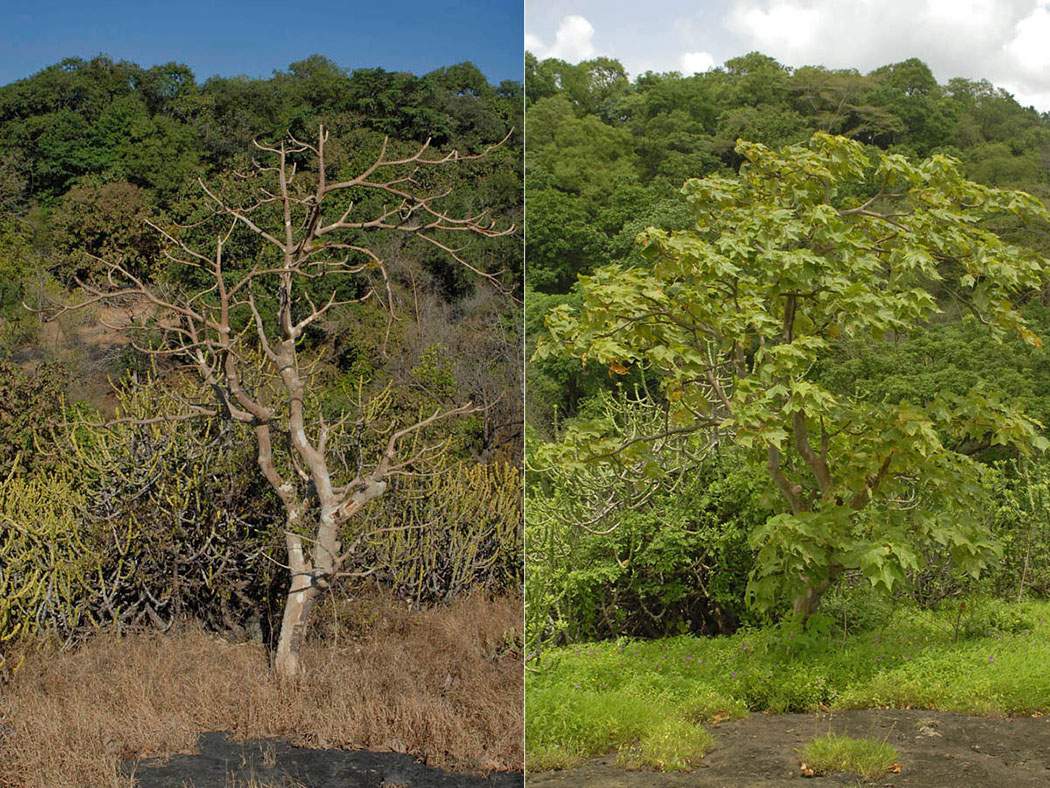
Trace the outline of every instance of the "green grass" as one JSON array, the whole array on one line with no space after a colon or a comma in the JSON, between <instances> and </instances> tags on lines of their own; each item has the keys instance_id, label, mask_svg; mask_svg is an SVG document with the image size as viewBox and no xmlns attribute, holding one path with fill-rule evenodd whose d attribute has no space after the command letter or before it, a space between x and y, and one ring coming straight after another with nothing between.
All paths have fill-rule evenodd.
<instances>
[{"instance_id":1,"label":"green grass","mask_svg":"<svg viewBox=\"0 0 1050 788\"><path fill-rule=\"evenodd\" d=\"M886 742L869 739L853 738L837 735L829 735L815 739L806 744L801 753L802 762L818 773L843 772L853 773L868 779L873 779L885 773L887 769L899 760L899 755L895 749Z\"/></svg>"},{"instance_id":2,"label":"green grass","mask_svg":"<svg viewBox=\"0 0 1050 788\"><path fill-rule=\"evenodd\" d=\"M865 629L850 628L848 636L834 626L825 635L794 637L772 627L713 638L682 636L656 641L620 640L545 650L539 668L527 672L526 707L527 767L531 770L568 767L584 758L616 752L622 764L664 769L691 768L707 745L699 726L712 718L740 717L751 711L785 712L837 708L912 707L977 714L1026 714L1050 711L1050 603L969 600L962 619L954 606L935 613L911 607L886 608L868 616ZM688 740L680 752L670 745L676 735ZM834 616L833 603L825 609Z\"/></svg>"}]
</instances>

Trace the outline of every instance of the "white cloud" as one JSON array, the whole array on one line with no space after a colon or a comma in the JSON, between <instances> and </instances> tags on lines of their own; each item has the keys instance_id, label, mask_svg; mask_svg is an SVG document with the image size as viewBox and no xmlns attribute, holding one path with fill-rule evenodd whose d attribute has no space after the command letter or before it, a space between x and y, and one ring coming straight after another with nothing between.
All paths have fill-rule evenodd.
<instances>
[{"instance_id":1,"label":"white cloud","mask_svg":"<svg viewBox=\"0 0 1050 788\"><path fill-rule=\"evenodd\" d=\"M682 55L680 61L681 66L680 70L682 74L689 76L694 74L709 71L715 64L715 59L710 53L703 51L698 52L687 52Z\"/></svg>"},{"instance_id":2,"label":"white cloud","mask_svg":"<svg viewBox=\"0 0 1050 788\"><path fill-rule=\"evenodd\" d=\"M526 33L525 39L526 47L540 58L556 58L570 62L577 62L591 58L595 52L593 42L594 28L585 17L577 15L569 15L562 18L556 33L555 42L547 48L537 36Z\"/></svg>"},{"instance_id":3,"label":"white cloud","mask_svg":"<svg viewBox=\"0 0 1050 788\"><path fill-rule=\"evenodd\" d=\"M529 33L525 33L524 40L524 45L526 50L535 53L543 50L544 46L539 38Z\"/></svg>"},{"instance_id":4,"label":"white cloud","mask_svg":"<svg viewBox=\"0 0 1050 788\"><path fill-rule=\"evenodd\" d=\"M739 52L758 50L792 66L820 64L830 68L855 68L863 72L914 57L924 60L941 83L957 76L990 81L1008 88L1023 103L1032 103L1044 110L1050 109L1044 98L1050 94L1050 0L804 0L731 0L723 21L726 30L737 38Z\"/></svg>"},{"instance_id":5,"label":"white cloud","mask_svg":"<svg viewBox=\"0 0 1050 788\"><path fill-rule=\"evenodd\" d=\"M815 8L807 8L801 3L779 0L775 0L762 8L763 3L735 2L726 20L728 28L753 40L761 51L803 52L811 48L820 26L820 12Z\"/></svg>"},{"instance_id":6,"label":"white cloud","mask_svg":"<svg viewBox=\"0 0 1050 788\"><path fill-rule=\"evenodd\" d=\"M995 25L1002 5L994 0L926 0L925 16L932 21L952 27L959 27L980 29Z\"/></svg>"},{"instance_id":7,"label":"white cloud","mask_svg":"<svg viewBox=\"0 0 1050 788\"><path fill-rule=\"evenodd\" d=\"M822 65L831 68L854 68L864 73L884 65L916 57L927 63L941 84L954 77L985 79L1010 91L1022 102L1050 112L1050 0L649 0L640 11L638 0L526 0L527 46L539 57L559 57L573 62L603 54L620 60L630 73L707 70L706 52L714 65L756 49L789 66Z\"/></svg>"},{"instance_id":8,"label":"white cloud","mask_svg":"<svg viewBox=\"0 0 1050 788\"><path fill-rule=\"evenodd\" d=\"M1011 83L1002 83L997 85L1010 93L1022 107L1033 107L1042 112L1046 112L1050 111L1050 90L1033 90L1023 87L1019 87Z\"/></svg>"},{"instance_id":9,"label":"white cloud","mask_svg":"<svg viewBox=\"0 0 1050 788\"><path fill-rule=\"evenodd\" d=\"M1046 72L1050 67L1050 11L1045 3L1044 2L1016 24L1013 37L1003 48L1022 71L1035 81L1040 81L1049 89Z\"/></svg>"}]
</instances>

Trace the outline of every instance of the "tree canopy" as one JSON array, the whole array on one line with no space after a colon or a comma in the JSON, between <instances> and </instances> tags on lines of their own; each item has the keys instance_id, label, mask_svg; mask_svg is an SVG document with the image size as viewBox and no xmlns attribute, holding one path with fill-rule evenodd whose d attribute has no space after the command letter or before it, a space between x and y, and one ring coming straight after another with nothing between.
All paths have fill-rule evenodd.
<instances>
[{"instance_id":1,"label":"tree canopy","mask_svg":"<svg viewBox=\"0 0 1050 788\"><path fill-rule=\"evenodd\" d=\"M890 153L922 158L939 153L958 159L962 175L981 184L1025 191L1041 199L1049 195L1045 151L1050 143L1048 120L987 81L956 78L939 85L927 65L916 57L867 72L811 66L790 68L758 52L731 59L725 66L697 74L645 72L632 80L616 77L615 61L596 59L575 64L526 56L526 110L530 142L525 171L530 207L525 226L529 243L528 288L564 299L580 274L586 275L611 261L640 262L635 236L649 225L671 231L691 227L692 217L676 193L686 179L735 174L745 159L735 148L740 137L773 148L806 141L817 131L848 137ZM544 435L550 435L552 405L563 414L575 414L585 398L603 385L598 380L579 378L561 386L551 361L541 361L529 370L531 389L549 398L534 408L547 414L534 424ZM1010 216L997 220L996 229L1009 241L1049 252L1046 236ZM545 333L541 324L531 336L535 340Z\"/></svg>"},{"instance_id":2,"label":"tree canopy","mask_svg":"<svg viewBox=\"0 0 1050 788\"><path fill-rule=\"evenodd\" d=\"M1015 336L1036 347L1041 344L1016 307L1017 297L1045 282L1050 263L1026 248L1009 243L986 227L988 220L1005 215L1044 225L1050 212L1027 193L991 188L965 179L959 161L941 154L919 162L820 132L807 143L788 146L777 152L757 143L739 142L735 150L745 161L737 178L717 175L687 181L681 192L694 210L694 229L669 232L653 227L638 237L646 260L639 264L612 264L580 279L581 305L555 307L546 318L551 338L539 347L538 359L561 351L624 376L633 365L658 382L666 410L666 424L656 433L623 438L598 421L571 426L560 448L562 462L642 463L654 479L662 473L658 462L643 462L652 442L674 434L701 433L706 441L729 441L749 451L752 462L763 464L785 507L751 535L759 558L750 589L763 606L789 593L799 614L811 615L826 587L845 570L859 570L876 585L890 589L919 564L922 547L932 541L948 547L961 569L976 573L994 555L994 545L974 512L980 470L971 455L977 446L1011 445L1024 452L1050 447L1038 424L993 393L976 388L961 394L940 390L918 401L875 402L842 395L822 385L810 372L840 337L888 339L926 327L940 313L939 297L961 302L998 337Z\"/></svg>"}]
</instances>

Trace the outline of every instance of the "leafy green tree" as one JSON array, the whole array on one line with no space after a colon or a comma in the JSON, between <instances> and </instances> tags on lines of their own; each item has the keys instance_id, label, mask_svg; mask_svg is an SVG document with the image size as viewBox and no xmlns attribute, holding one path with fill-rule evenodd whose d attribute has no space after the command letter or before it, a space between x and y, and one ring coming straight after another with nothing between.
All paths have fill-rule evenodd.
<instances>
[{"instance_id":1,"label":"leafy green tree","mask_svg":"<svg viewBox=\"0 0 1050 788\"><path fill-rule=\"evenodd\" d=\"M891 117L899 119L903 130L901 138L914 151L920 155L926 155L943 144L955 122L957 107L953 102L943 99L943 91L936 81L927 65L915 57L905 61L885 66L872 72L869 76L874 82L874 86L865 96L867 102L879 108ZM878 140L880 135L874 134L871 140Z\"/></svg>"},{"instance_id":2,"label":"leafy green tree","mask_svg":"<svg viewBox=\"0 0 1050 788\"><path fill-rule=\"evenodd\" d=\"M540 61L530 52L525 52L525 94L526 104L530 105L538 100L555 95L558 91L558 79L553 64L558 61L547 59Z\"/></svg>"},{"instance_id":3,"label":"leafy green tree","mask_svg":"<svg viewBox=\"0 0 1050 788\"><path fill-rule=\"evenodd\" d=\"M605 57L600 57L573 65L558 59L547 59L539 63L531 53L526 53L526 91L530 104L541 99L557 95L567 99L577 116L590 115L600 116L606 122L614 121L619 101L629 90L629 82L625 69L619 61Z\"/></svg>"},{"instance_id":4,"label":"leafy green tree","mask_svg":"<svg viewBox=\"0 0 1050 788\"><path fill-rule=\"evenodd\" d=\"M755 51L726 61L724 70L727 77L724 83L725 98L735 106L758 106L764 104L778 104L782 105L787 103L791 72L790 68L779 63L773 58Z\"/></svg>"},{"instance_id":5,"label":"leafy green tree","mask_svg":"<svg viewBox=\"0 0 1050 788\"><path fill-rule=\"evenodd\" d=\"M534 286L545 291L551 289L564 292L571 285L578 272L592 270L595 262L603 258L607 245L607 239L596 227L579 198L554 189L543 189L531 194L526 229L528 239L530 276Z\"/></svg>"},{"instance_id":6,"label":"leafy green tree","mask_svg":"<svg viewBox=\"0 0 1050 788\"><path fill-rule=\"evenodd\" d=\"M794 111L781 106L760 104L755 106L746 106L724 112L719 116L716 142L729 160L733 158L731 153L735 148L736 141L745 135L754 141L773 146L778 146L808 138L809 132L802 117ZM737 159L734 164L740 164Z\"/></svg>"},{"instance_id":7,"label":"leafy green tree","mask_svg":"<svg viewBox=\"0 0 1050 788\"><path fill-rule=\"evenodd\" d=\"M540 164L550 175L550 184L563 191L581 195L590 200L595 200L611 193L613 184L619 176L636 177L636 157L632 149L630 132L626 129L605 124L592 114L579 118L573 116L570 102L560 95L537 102L527 112L526 119L530 129L528 167Z\"/></svg>"},{"instance_id":8,"label":"leafy green tree","mask_svg":"<svg viewBox=\"0 0 1050 788\"><path fill-rule=\"evenodd\" d=\"M1022 292L1045 282L1048 262L984 229L980 221L1009 213L1029 221L1050 219L1046 208L1030 195L984 187L963 178L958 161L939 155L918 163L847 139L818 133L808 142L775 151L744 141L736 149L746 160L737 178L715 176L687 182L682 191L696 213L696 229L668 233L653 228L639 236L652 265L611 265L581 280L582 308L558 307L546 318L552 339L537 351L541 358L559 350L624 375L635 364L659 379L668 415L659 433L621 437L601 423L584 423L567 432L561 450L562 462L641 462L655 478L660 464L644 461L652 440L698 432L713 441L731 440L764 467L785 509L751 533L751 546L759 552L749 591L760 608L792 597L796 614L806 621L830 585L846 570L859 570L876 586L891 590L918 564L922 547L932 541L947 546L959 569L976 574L996 553L995 543L978 515L980 465L957 447L967 438L1029 451L1050 446L1035 423L1010 404L977 388L961 395L943 390L924 402L873 402L835 394L809 372L841 337L879 341L923 329L939 310L936 294L962 302L999 337L1015 336L1033 345L1041 344L1014 305Z\"/></svg>"},{"instance_id":9,"label":"leafy green tree","mask_svg":"<svg viewBox=\"0 0 1050 788\"><path fill-rule=\"evenodd\" d=\"M0 215L0 321L15 317L24 296L24 280L30 270L31 239L29 229L24 222Z\"/></svg>"},{"instance_id":10,"label":"leafy green tree","mask_svg":"<svg viewBox=\"0 0 1050 788\"><path fill-rule=\"evenodd\" d=\"M896 142L904 128L904 122L890 110L869 101L868 97L873 87L872 78L862 76L854 70L829 70L822 67L803 67L795 71L791 84L798 108L808 114L810 123L822 131L849 136L871 144Z\"/></svg>"},{"instance_id":11,"label":"leafy green tree","mask_svg":"<svg viewBox=\"0 0 1050 788\"><path fill-rule=\"evenodd\" d=\"M465 141L469 138L471 147L505 133L505 123L510 120L506 113L501 112L503 101L478 68L468 61L432 72L425 77L431 86L427 104L430 111L440 115L450 138ZM520 118L515 123L520 130L521 122Z\"/></svg>"},{"instance_id":12,"label":"leafy green tree","mask_svg":"<svg viewBox=\"0 0 1050 788\"><path fill-rule=\"evenodd\" d=\"M198 93L198 88L194 74L188 66L174 62L154 66L144 71L134 84L151 113L178 116L188 109L187 99Z\"/></svg>"},{"instance_id":13,"label":"leafy green tree","mask_svg":"<svg viewBox=\"0 0 1050 788\"><path fill-rule=\"evenodd\" d=\"M103 184L89 183L71 188L52 216L53 240L61 259L50 269L63 282L101 274L105 267L99 260L123 258L125 267L139 275L149 275L151 266L160 258L162 246L160 235L147 225L153 214L149 193L125 180Z\"/></svg>"},{"instance_id":14,"label":"leafy green tree","mask_svg":"<svg viewBox=\"0 0 1050 788\"><path fill-rule=\"evenodd\" d=\"M323 56L315 54L304 60L290 64L287 75L282 75L296 93L312 107L318 109L344 109L349 86L349 81L346 71L331 60Z\"/></svg>"},{"instance_id":15,"label":"leafy green tree","mask_svg":"<svg viewBox=\"0 0 1050 788\"><path fill-rule=\"evenodd\" d=\"M721 145L706 134L704 126L701 122L690 117L686 111L677 109L656 116L644 124L634 124L639 137L634 147L642 167L641 178L643 182L659 178L671 183L677 188L689 177L700 177L720 168L724 164L716 151Z\"/></svg>"},{"instance_id":16,"label":"leafy green tree","mask_svg":"<svg viewBox=\"0 0 1050 788\"><path fill-rule=\"evenodd\" d=\"M710 78L706 74L683 77L675 73L665 74L648 72L636 78L633 92L621 101L621 111L635 122L650 120L664 114L683 111L691 120L700 124L709 132L713 129L715 120L720 109L717 104Z\"/></svg>"}]
</instances>

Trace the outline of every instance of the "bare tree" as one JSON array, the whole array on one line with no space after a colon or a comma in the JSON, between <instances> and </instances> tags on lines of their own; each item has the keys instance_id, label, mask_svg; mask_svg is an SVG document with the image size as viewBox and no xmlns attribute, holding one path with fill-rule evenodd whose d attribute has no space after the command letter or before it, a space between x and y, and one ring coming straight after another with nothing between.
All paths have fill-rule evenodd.
<instances>
[{"instance_id":1,"label":"bare tree","mask_svg":"<svg viewBox=\"0 0 1050 788\"><path fill-rule=\"evenodd\" d=\"M341 544L341 531L367 504L386 491L389 480L440 450L440 444L420 439L435 422L479 410L471 403L442 406L408 424L388 423L383 444L372 457L361 456L353 473L338 474L329 445L340 431L364 428L367 413L327 422L320 410L307 407L310 381L301 347L305 330L338 306L372 300L383 304L391 322L397 315L387 261L376 251L379 235L405 234L433 247L500 289L500 275L488 272L469 260L457 237L495 237L510 234L514 227L499 228L484 212L457 217L444 207L452 188L431 186L438 169L487 155L496 145L476 155L432 153L428 142L404 155L393 155L386 140L374 161L352 178L328 180L333 167L326 160L327 131L321 126L315 145L290 137L279 143L255 145L277 162L271 166L257 165L251 176L276 184L259 190L250 204L242 205L199 181L221 227L208 254L187 239L191 229L154 226L168 244L166 259L182 267L199 286L190 288L146 280L119 262L105 260L106 280L102 285L82 284L86 299L51 309L52 316L98 303L143 303L135 329L151 329L161 340L135 346L152 356L178 359L195 369L214 396L205 402L187 402L178 419L203 418L228 419L251 425L257 444L257 465L284 505L287 566L291 575L274 665L283 678L300 673L299 651L312 607L337 575L352 549L370 530L360 525L354 545ZM243 249L244 233L255 236L261 250L248 265L228 249ZM353 296L341 297L333 276L362 283ZM275 441L287 441L287 456L275 461ZM310 298L309 284L331 293L325 300ZM266 298L276 300L276 312L262 307ZM314 165L296 172L303 159Z\"/></svg>"}]
</instances>

